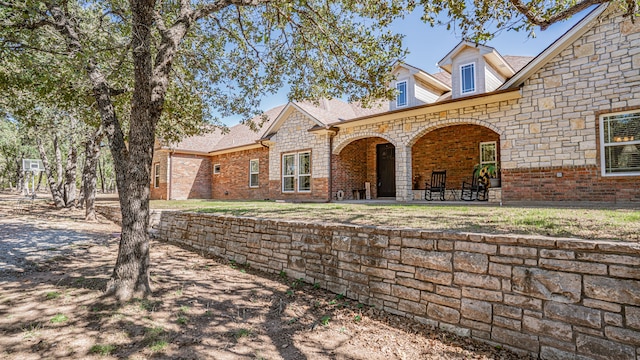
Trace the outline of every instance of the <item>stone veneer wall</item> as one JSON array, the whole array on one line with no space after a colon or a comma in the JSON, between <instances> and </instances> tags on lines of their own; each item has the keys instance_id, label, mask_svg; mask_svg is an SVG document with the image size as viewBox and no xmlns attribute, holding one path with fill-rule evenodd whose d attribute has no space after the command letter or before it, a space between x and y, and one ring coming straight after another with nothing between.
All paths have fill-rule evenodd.
<instances>
[{"instance_id":1,"label":"stone veneer wall","mask_svg":"<svg viewBox=\"0 0 640 360\"><path fill-rule=\"evenodd\" d=\"M153 217L154 231L160 239L181 244L269 272L285 271L290 277L301 278L348 297L446 330L548 359L603 359L636 360L640 357L640 245L636 243L611 242L519 236L468 234L327 224L313 224L165 211Z\"/></svg>"},{"instance_id":2,"label":"stone veneer wall","mask_svg":"<svg viewBox=\"0 0 640 360\"><path fill-rule=\"evenodd\" d=\"M505 202L523 200L522 196L532 193L544 186L544 195L532 194L548 201L599 201L604 197L601 189L608 188L607 201L626 202L640 202L640 176L603 177L599 171L591 172L600 165L599 116L611 112L640 109L640 44L640 22L633 23L612 7L613 11L608 11L594 22L594 26L529 78L522 86L520 99L430 113L428 107L422 115L404 117L398 112L398 118L381 123L359 124L342 128L333 141L335 154L352 141L366 137L383 137L396 146L396 168L397 200L411 201L412 157L411 146L427 133L447 126L467 124L482 126L500 134L500 158L503 175L503 198ZM567 192L576 182L579 178L580 189ZM563 176L557 177L559 171Z\"/></svg>"},{"instance_id":3,"label":"stone veneer wall","mask_svg":"<svg viewBox=\"0 0 640 360\"><path fill-rule=\"evenodd\" d=\"M329 201L328 185L330 153L329 149L330 139L327 134L318 134L307 131L317 124L305 115L296 110L284 121L279 129L271 139L272 143L269 148L269 178L271 199ZM302 151L311 151L311 191L286 193L282 192L282 155Z\"/></svg>"}]
</instances>

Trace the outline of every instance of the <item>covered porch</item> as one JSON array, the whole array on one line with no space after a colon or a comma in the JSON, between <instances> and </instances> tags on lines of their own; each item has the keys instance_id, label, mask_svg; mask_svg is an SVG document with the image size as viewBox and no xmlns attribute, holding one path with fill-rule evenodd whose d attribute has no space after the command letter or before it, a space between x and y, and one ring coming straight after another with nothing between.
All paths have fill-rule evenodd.
<instances>
[{"instance_id":1,"label":"covered porch","mask_svg":"<svg viewBox=\"0 0 640 360\"><path fill-rule=\"evenodd\" d=\"M446 179L444 197L445 201L460 201L463 182L471 182L474 174L474 166L492 163L498 165L500 157L500 135L488 127L471 123L454 123L417 132L413 139L403 135L399 140L385 134L373 134L356 138L334 149L331 160L332 172L332 201L384 199L403 202L424 200L426 183L430 181L433 171L446 171ZM493 188L486 197L491 196L494 202L500 202L500 192Z\"/></svg>"}]
</instances>

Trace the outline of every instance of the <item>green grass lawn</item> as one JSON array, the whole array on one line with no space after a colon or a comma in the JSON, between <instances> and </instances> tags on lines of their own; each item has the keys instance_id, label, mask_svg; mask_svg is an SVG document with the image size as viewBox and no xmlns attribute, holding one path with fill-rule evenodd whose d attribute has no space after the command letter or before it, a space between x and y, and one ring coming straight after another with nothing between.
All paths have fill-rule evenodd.
<instances>
[{"instance_id":1,"label":"green grass lawn","mask_svg":"<svg viewBox=\"0 0 640 360\"><path fill-rule=\"evenodd\" d=\"M640 241L640 210L632 209L539 208L461 205L415 204L345 203L278 203L271 201L222 201L187 200L183 201L151 201L152 209L171 209L270 219L286 219L306 222L337 223L450 231L501 234L509 233L542 235L558 237L575 237L589 239Z\"/></svg>"}]
</instances>

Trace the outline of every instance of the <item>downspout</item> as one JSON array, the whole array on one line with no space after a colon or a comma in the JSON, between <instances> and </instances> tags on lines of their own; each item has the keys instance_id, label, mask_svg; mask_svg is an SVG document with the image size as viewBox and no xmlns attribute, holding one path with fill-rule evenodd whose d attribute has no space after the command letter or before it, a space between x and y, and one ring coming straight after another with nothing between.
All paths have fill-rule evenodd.
<instances>
[{"instance_id":1,"label":"downspout","mask_svg":"<svg viewBox=\"0 0 640 360\"><path fill-rule=\"evenodd\" d=\"M172 155L174 151L175 150L171 150L170 152L169 150L168 164L168 168L167 166L168 172L168 189L167 200L171 200L172 190L172 165L173 167L172 160Z\"/></svg>"},{"instance_id":2,"label":"downspout","mask_svg":"<svg viewBox=\"0 0 640 360\"><path fill-rule=\"evenodd\" d=\"M332 160L331 162L332 157L332 153L333 135L330 133L328 133L329 138L328 145L329 143L328 154L328 198L327 202L331 202L332 200Z\"/></svg>"},{"instance_id":3,"label":"downspout","mask_svg":"<svg viewBox=\"0 0 640 360\"><path fill-rule=\"evenodd\" d=\"M328 197L327 202L331 202L332 200L332 157L333 139L336 134L337 134L338 130L339 129L335 127L331 127L329 132L328 133L329 139L328 146L329 144L328 153Z\"/></svg>"}]
</instances>

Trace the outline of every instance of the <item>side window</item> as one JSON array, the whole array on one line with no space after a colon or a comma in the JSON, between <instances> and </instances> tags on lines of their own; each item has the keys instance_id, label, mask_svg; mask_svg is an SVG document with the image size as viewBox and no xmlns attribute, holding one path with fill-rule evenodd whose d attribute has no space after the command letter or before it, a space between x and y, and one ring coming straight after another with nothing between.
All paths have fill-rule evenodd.
<instances>
[{"instance_id":1,"label":"side window","mask_svg":"<svg viewBox=\"0 0 640 360\"><path fill-rule=\"evenodd\" d=\"M219 164L214 164L213 169L213 174L220 174L221 170L221 165Z\"/></svg>"},{"instance_id":2,"label":"side window","mask_svg":"<svg viewBox=\"0 0 640 360\"><path fill-rule=\"evenodd\" d=\"M609 176L640 175L640 110L633 112L626 112L604 115L600 116L600 123L602 175Z\"/></svg>"},{"instance_id":3,"label":"side window","mask_svg":"<svg viewBox=\"0 0 640 360\"><path fill-rule=\"evenodd\" d=\"M155 163L154 166L154 188L159 188L160 178L160 165L159 163Z\"/></svg>"},{"instance_id":4,"label":"side window","mask_svg":"<svg viewBox=\"0 0 640 360\"><path fill-rule=\"evenodd\" d=\"M249 170L249 186L252 187L258 187L259 185L259 160L257 159L252 159L251 161L250 159Z\"/></svg>"},{"instance_id":5,"label":"side window","mask_svg":"<svg viewBox=\"0 0 640 360\"><path fill-rule=\"evenodd\" d=\"M298 191L311 191L311 159L310 152L305 152L298 155L299 160L298 173Z\"/></svg>"},{"instance_id":6,"label":"side window","mask_svg":"<svg viewBox=\"0 0 640 360\"><path fill-rule=\"evenodd\" d=\"M295 174L296 170L295 163L296 154L284 154L282 160L282 192L295 192Z\"/></svg>"}]
</instances>

